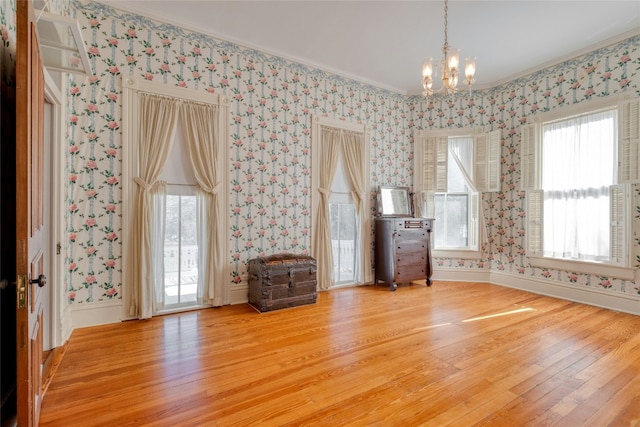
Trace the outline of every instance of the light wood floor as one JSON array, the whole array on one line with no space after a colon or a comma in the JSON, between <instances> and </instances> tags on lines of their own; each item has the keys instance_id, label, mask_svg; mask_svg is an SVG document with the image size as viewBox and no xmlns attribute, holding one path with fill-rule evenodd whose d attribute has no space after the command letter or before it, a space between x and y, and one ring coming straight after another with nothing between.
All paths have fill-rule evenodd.
<instances>
[{"instance_id":1,"label":"light wood floor","mask_svg":"<svg viewBox=\"0 0 640 427\"><path fill-rule=\"evenodd\" d=\"M431 288L414 283L390 293L386 287L367 286L320 293L317 304L263 314L259 314L246 304L77 330L72 334L67 351L45 397L41 417L41 426L132 426L275 425L458 426L634 426L640 424L640 317L486 284L435 282Z\"/></svg>"}]
</instances>

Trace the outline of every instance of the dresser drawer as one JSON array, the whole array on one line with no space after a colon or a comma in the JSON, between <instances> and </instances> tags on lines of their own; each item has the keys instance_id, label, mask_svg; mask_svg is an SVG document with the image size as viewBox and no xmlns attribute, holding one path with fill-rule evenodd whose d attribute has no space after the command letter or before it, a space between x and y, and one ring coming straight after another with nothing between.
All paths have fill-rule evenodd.
<instances>
[{"instance_id":1,"label":"dresser drawer","mask_svg":"<svg viewBox=\"0 0 640 427\"><path fill-rule=\"evenodd\" d=\"M396 282L404 282L414 280L427 279L426 263L421 265L416 264L412 265L398 265L396 273Z\"/></svg>"}]
</instances>

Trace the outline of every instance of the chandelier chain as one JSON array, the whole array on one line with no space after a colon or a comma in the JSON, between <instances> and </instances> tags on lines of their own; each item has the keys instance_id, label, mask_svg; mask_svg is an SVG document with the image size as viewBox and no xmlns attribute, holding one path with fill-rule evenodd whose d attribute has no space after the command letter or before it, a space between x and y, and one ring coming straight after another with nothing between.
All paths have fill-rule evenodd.
<instances>
[{"instance_id":1,"label":"chandelier chain","mask_svg":"<svg viewBox=\"0 0 640 427\"><path fill-rule=\"evenodd\" d=\"M448 50L448 0L445 0L444 5L444 49Z\"/></svg>"}]
</instances>

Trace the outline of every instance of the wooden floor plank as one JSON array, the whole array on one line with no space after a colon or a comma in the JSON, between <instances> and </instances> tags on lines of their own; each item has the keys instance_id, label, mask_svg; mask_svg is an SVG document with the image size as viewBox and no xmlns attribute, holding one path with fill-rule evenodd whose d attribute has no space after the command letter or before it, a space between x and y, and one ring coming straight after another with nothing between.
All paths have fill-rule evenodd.
<instances>
[{"instance_id":1,"label":"wooden floor plank","mask_svg":"<svg viewBox=\"0 0 640 427\"><path fill-rule=\"evenodd\" d=\"M385 287L365 286L320 293L316 304L261 314L245 304L74 330L64 356L43 400L41 426L116 426L374 425L477 426L526 425L637 425L640 420L640 344L640 317L483 283L437 282L429 287L418 284L401 286L393 293Z\"/></svg>"}]
</instances>

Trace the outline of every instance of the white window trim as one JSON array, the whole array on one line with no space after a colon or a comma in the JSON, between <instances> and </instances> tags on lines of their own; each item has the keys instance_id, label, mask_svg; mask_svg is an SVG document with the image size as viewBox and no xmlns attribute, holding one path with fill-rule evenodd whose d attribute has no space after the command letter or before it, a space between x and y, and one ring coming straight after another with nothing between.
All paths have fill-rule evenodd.
<instances>
[{"instance_id":1,"label":"white window trim","mask_svg":"<svg viewBox=\"0 0 640 427\"><path fill-rule=\"evenodd\" d=\"M430 251L433 258L443 258L476 259L482 259L482 250L451 249L441 249L435 250ZM434 227L437 226L434 221Z\"/></svg>"},{"instance_id":2,"label":"white window trim","mask_svg":"<svg viewBox=\"0 0 640 427\"><path fill-rule=\"evenodd\" d=\"M623 244L625 251L621 266L615 262L603 263L586 261L570 260L542 256L542 250L543 246L542 239L533 248L528 240L532 232L531 227L541 227L542 223L530 218L530 196L543 192L539 189L541 185L541 124L551 121L568 118L572 116L590 113L609 108L618 107L618 166L619 186L629 182L637 182L628 180L630 172L633 176L634 171L626 171L626 178L622 175L620 166L622 162L621 142L624 137L623 128L623 114L622 109L629 105L635 105L635 110L637 114L639 100L626 94L621 96L608 97L540 114L532 123L521 127L521 144L520 151L522 178L521 183L521 190L527 190L527 254L531 265L535 267L612 277L628 280L635 280L635 274L632 259L633 255L632 251L630 226L633 218L631 207L631 192L627 187L624 193L625 201L624 205L625 215L623 235L627 237L627 241ZM636 128L630 132L635 132L635 143L638 144L638 121L636 117L635 124ZM639 164L635 163L631 165L639 169ZM640 176L639 172L635 171L635 176Z\"/></svg>"},{"instance_id":3,"label":"white window trim","mask_svg":"<svg viewBox=\"0 0 640 427\"><path fill-rule=\"evenodd\" d=\"M554 258L544 257L531 257L530 255L529 259L532 266L540 268L546 268L556 270L561 270L570 272L590 274L594 275L612 277L627 280L634 280L635 276L635 271L633 268L621 267L609 264L584 261L563 260Z\"/></svg>"},{"instance_id":4,"label":"white window trim","mask_svg":"<svg viewBox=\"0 0 640 427\"><path fill-rule=\"evenodd\" d=\"M320 149L319 142L320 144L321 127L326 126L348 131L363 133L364 152L365 162L364 178L365 188L365 196L363 200L363 207L365 214L365 218L369 218L366 213L370 213L370 196L371 192L370 175L370 131L369 127L363 124L350 122L346 121L317 115L312 115L311 142L311 161L312 165L311 178L311 205L312 209L311 214L311 229L314 230L318 215L319 201L317 196L320 171ZM363 280L356 278L355 284L366 283L368 278L373 276L371 265L364 265L364 252L370 248L362 248L360 262L363 268ZM352 284L346 283L341 283L331 288L350 286ZM312 242L311 248L315 247Z\"/></svg>"},{"instance_id":5,"label":"white window trim","mask_svg":"<svg viewBox=\"0 0 640 427\"><path fill-rule=\"evenodd\" d=\"M218 127L219 149L218 156L228 162L228 133L229 99L220 95L200 92L188 89L151 82L130 76L122 76L122 95L123 99L122 112L122 199L123 207L122 224L123 236L131 235L134 217L133 210L135 203L135 185L133 179L138 176L138 165L134 142L137 138L138 128L134 123L139 123L138 93L143 92L180 99L205 103L219 106L220 110ZM127 260L131 259L131 239L123 239L123 251L122 284L132 283L132 276L133 272ZM222 179L218 194L220 205L224 210L228 205L228 182ZM229 214L225 211L223 223L218 226L225 231L229 229ZM228 244L228 239L222 238L222 250L225 254L229 253ZM129 318L128 309L123 303L123 319ZM227 264L225 269L229 271L223 272L224 277L229 277L231 265ZM220 175L224 177L229 164L224 164L225 168ZM122 293L130 291L127 286L123 286Z\"/></svg>"}]
</instances>

